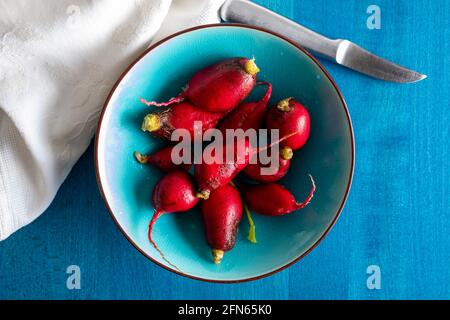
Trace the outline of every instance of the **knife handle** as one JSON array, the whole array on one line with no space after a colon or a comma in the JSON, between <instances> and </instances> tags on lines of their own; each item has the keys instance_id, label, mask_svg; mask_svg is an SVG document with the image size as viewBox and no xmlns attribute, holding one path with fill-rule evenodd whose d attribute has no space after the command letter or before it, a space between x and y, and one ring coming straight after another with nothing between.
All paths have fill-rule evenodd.
<instances>
[{"instance_id":1,"label":"knife handle","mask_svg":"<svg viewBox=\"0 0 450 320\"><path fill-rule=\"evenodd\" d=\"M338 47L341 40L334 40L327 38L280 15L272 11L261 6L246 0L227 0L220 9L220 16L223 21L234 22L248 24L274 31L283 35L304 47L329 58L335 59Z\"/></svg>"}]
</instances>

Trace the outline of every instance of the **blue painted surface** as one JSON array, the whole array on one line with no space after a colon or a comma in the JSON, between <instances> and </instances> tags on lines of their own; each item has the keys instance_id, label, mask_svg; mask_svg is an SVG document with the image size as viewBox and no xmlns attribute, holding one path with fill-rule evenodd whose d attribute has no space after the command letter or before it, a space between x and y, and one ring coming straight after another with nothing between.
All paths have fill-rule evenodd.
<instances>
[{"instance_id":1,"label":"blue painted surface","mask_svg":"<svg viewBox=\"0 0 450 320\"><path fill-rule=\"evenodd\" d=\"M249 283L228 285L204 283L174 275L154 265L133 248L120 233L107 213L97 189L94 172L92 148L84 155L62 187L52 205L39 219L0 244L0 298L118 298L181 299L196 298L251 299L348 298L355 299L450 298L450 199L449 145L450 43L446 40L450 38L450 3L446 1L391 1L387 0L367 1L307 0L296 1L266 0L259 2L329 36L349 38L386 57L426 73L430 78L417 84L399 85L375 81L328 63L324 63L344 93L352 116L356 140L356 171L351 193L343 214L327 238L307 257L287 270L265 279ZM66 290L66 267L72 264L80 265L82 272L82 290ZM366 26L366 9L371 4L378 4L382 11L382 30L368 30ZM382 273L381 290L368 290L366 286L366 267L373 264L379 265Z\"/></svg>"}]
</instances>

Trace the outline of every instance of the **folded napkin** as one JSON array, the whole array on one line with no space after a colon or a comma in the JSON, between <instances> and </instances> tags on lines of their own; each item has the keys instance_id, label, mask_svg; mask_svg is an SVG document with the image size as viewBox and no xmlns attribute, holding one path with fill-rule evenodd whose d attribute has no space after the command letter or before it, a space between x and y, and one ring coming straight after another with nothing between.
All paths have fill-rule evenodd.
<instances>
[{"instance_id":1,"label":"folded napkin","mask_svg":"<svg viewBox=\"0 0 450 320\"><path fill-rule=\"evenodd\" d=\"M0 2L0 240L34 220L49 206L62 182L68 175L72 167L89 145L94 134L101 107L116 79L131 61L151 43L177 31L196 25L218 22L218 9L224 0L51 0L41 1L16 0Z\"/></svg>"}]
</instances>

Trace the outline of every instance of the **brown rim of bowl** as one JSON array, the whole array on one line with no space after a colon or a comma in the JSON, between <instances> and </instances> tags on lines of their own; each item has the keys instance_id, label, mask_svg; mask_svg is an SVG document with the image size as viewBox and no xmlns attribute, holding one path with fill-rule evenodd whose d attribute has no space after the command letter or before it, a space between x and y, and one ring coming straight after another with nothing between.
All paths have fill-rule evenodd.
<instances>
[{"instance_id":1,"label":"brown rim of bowl","mask_svg":"<svg viewBox=\"0 0 450 320\"><path fill-rule=\"evenodd\" d=\"M98 186L103 199L110 215L113 220L127 240L142 254L157 265L169 271L191 279L214 283L238 283L256 280L270 276L287 268L300 260L310 253L326 236L335 224L342 211L348 197L353 178L355 159L355 148L353 128L347 105L340 91L335 82L320 62L302 47L289 39L275 32L262 28L250 25L226 23L218 23L199 26L183 30L167 37L159 41L148 48L133 61L120 76L107 97L100 116L96 133L94 156L96 175ZM352 160L350 174L348 180L346 191L341 204L331 223L321 236L308 250L292 261L277 269L258 276L235 280L216 280L203 278L190 275L170 268L158 262L146 253L129 237L125 231L117 221L105 195L99 173L98 164L98 138L105 111L113 94L122 80L135 65L150 52L164 43L177 36L197 30L217 27L233 27L251 29L264 32L277 37L287 42L308 56L322 71L327 77L335 89L341 101L345 111L350 131L352 155Z\"/></svg>"}]
</instances>

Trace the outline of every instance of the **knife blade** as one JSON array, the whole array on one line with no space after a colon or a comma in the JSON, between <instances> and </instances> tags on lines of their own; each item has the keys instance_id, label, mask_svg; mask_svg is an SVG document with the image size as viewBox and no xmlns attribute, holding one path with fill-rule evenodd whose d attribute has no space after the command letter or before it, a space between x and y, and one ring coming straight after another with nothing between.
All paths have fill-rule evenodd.
<instances>
[{"instance_id":1,"label":"knife blade","mask_svg":"<svg viewBox=\"0 0 450 320\"><path fill-rule=\"evenodd\" d=\"M336 63L369 76L386 81L401 83L410 83L419 81L425 79L426 75L417 72L406 68L382 58L368 51L348 40L342 39L330 39L295 22L259 5L246 0L227 0L222 6L219 11L221 19L227 22L235 22L242 23L264 28L281 34L311 51Z\"/></svg>"}]
</instances>

